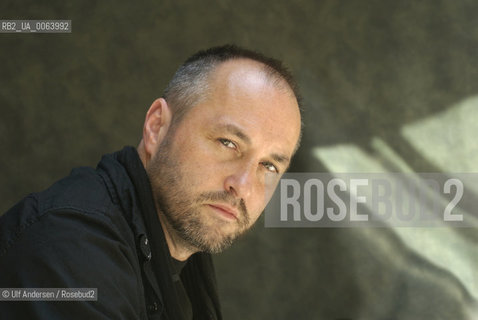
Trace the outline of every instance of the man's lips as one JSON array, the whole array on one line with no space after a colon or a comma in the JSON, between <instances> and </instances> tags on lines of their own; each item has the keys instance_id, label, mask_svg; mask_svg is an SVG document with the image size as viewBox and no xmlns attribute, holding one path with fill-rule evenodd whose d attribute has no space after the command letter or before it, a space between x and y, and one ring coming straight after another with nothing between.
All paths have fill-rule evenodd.
<instances>
[{"instance_id":1,"label":"man's lips","mask_svg":"<svg viewBox=\"0 0 478 320\"><path fill-rule=\"evenodd\" d=\"M238 220L238 214L237 210L230 206L222 204L207 204L211 207L215 209L220 211L222 213L227 217Z\"/></svg>"}]
</instances>

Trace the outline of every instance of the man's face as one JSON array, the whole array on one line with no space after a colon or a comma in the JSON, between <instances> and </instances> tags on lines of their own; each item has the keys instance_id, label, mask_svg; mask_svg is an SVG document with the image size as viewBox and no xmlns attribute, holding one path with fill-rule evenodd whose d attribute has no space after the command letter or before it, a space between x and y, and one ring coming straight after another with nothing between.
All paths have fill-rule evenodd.
<instances>
[{"instance_id":1,"label":"man's face","mask_svg":"<svg viewBox=\"0 0 478 320\"><path fill-rule=\"evenodd\" d=\"M296 100L288 87L279 87L268 81L256 62L245 60L233 60L221 64L211 77L210 93L186 114L174 131L168 134L147 169L156 199L171 229L192 248L211 253L219 252L230 245L232 241L251 227L258 218L269 200L281 176L287 168L300 134L300 116Z\"/></svg>"}]
</instances>

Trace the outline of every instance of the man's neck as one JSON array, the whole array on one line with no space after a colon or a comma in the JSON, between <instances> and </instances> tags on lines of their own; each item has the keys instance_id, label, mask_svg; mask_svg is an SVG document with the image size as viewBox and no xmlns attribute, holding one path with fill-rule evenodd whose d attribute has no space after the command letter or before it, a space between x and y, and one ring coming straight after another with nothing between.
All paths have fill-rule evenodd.
<instances>
[{"instance_id":1,"label":"man's neck","mask_svg":"<svg viewBox=\"0 0 478 320\"><path fill-rule=\"evenodd\" d=\"M174 229L171 226L162 212L159 212L158 215L163 231L171 256L175 259L179 261L184 261L188 259L191 255L198 251L198 250L185 242L185 240L178 236Z\"/></svg>"}]
</instances>

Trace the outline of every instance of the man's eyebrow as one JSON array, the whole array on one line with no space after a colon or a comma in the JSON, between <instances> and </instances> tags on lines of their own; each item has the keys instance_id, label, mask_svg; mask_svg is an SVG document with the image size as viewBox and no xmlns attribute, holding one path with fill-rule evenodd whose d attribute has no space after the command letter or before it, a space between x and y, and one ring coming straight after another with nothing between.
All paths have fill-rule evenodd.
<instances>
[{"instance_id":1,"label":"man's eyebrow","mask_svg":"<svg viewBox=\"0 0 478 320\"><path fill-rule=\"evenodd\" d=\"M284 155L279 154L275 154L275 153L270 156L276 161L280 163L288 163L290 162L290 158Z\"/></svg>"},{"instance_id":2,"label":"man's eyebrow","mask_svg":"<svg viewBox=\"0 0 478 320\"><path fill-rule=\"evenodd\" d=\"M245 143L250 145L251 144L251 140L247 134L237 126L233 124L224 124L219 127L221 128L236 136L240 139L244 141Z\"/></svg>"}]
</instances>

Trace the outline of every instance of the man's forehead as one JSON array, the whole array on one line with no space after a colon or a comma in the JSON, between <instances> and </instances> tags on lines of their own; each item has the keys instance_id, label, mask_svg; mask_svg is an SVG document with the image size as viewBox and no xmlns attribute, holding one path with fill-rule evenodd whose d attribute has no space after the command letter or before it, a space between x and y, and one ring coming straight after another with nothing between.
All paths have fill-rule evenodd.
<instances>
[{"instance_id":1,"label":"man's forehead","mask_svg":"<svg viewBox=\"0 0 478 320\"><path fill-rule=\"evenodd\" d=\"M293 150L300 134L300 114L297 101L291 89L279 86L268 78L262 64L248 59L237 59L222 63L212 77L210 85L210 93L206 99L202 101L200 113L205 112L210 113L218 119L223 117L228 121L232 121L236 123L250 134L254 134L251 130L270 136L270 143L276 139L287 140L293 140Z\"/></svg>"},{"instance_id":2,"label":"man's forehead","mask_svg":"<svg viewBox=\"0 0 478 320\"><path fill-rule=\"evenodd\" d=\"M229 60L218 65L210 76L208 86L210 90L208 96L216 96L221 95L221 99L227 99L239 94L243 97L253 97L254 95L264 98L264 102L272 91L284 93L289 97L288 102L294 110L298 112L298 103L293 91L286 81L278 74L273 74L268 70L264 64L250 59L241 58L237 59Z\"/></svg>"}]
</instances>

